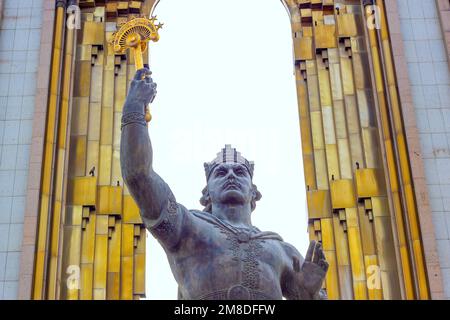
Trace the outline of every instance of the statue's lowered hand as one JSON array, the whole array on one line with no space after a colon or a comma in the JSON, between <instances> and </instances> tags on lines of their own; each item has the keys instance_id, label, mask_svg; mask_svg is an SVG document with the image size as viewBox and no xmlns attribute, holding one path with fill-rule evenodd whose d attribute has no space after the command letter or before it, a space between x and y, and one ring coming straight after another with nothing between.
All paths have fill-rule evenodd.
<instances>
[{"instance_id":1,"label":"statue's lowered hand","mask_svg":"<svg viewBox=\"0 0 450 320\"><path fill-rule=\"evenodd\" d=\"M313 240L310 244L305 260L301 267L297 258L294 258L293 265L294 263L294 269L298 274L298 284L302 291L301 295L305 298L311 299L315 299L318 297L329 266L326 260L321 244Z\"/></svg>"},{"instance_id":2,"label":"statue's lowered hand","mask_svg":"<svg viewBox=\"0 0 450 320\"><path fill-rule=\"evenodd\" d=\"M144 112L146 106L153 101L157 93L157 84L153 82L152 78L150 77L152 73L149 69L144 68L137 71L134 79L132 80L128 94L125 106L130 109L135 109L129 111Z\"/></svg>"}]
</instances>

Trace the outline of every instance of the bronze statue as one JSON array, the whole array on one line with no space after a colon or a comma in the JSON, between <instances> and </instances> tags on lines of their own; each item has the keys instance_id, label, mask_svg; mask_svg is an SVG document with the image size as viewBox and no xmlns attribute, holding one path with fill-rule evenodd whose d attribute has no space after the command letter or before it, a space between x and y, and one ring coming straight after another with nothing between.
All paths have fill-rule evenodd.
<instances>
[{"instance_id":1,"label":"bronze statue","mask_svg":"<svg viewBox=\"0 0 450 320\"><path fill-rule=\"evenodd\" d=\"M172 272L179 286L179 299L194 300L279 300L283 298L304 300L309 299L326 299L326 292L321 289L328 267L320 242L311 241L305 260L294 247L283 241L278 234L270 232L262 232L251 224L251 215L261 195L252 181L254 165L229 146L225 147L211 163L204 163L207 183L200 201L205 208L203 211L189 210L177 202L169 187L154 170L152 163L153 153L145 118L145 106L153 100L156 94L156 85L150 76L151 72L145 68L137 71L135 78L132 82L123 110L121 146L121 167L124 180L140 209L142 218L148 229L163 247L167 255Z\"/></svg>"}]
</instances>

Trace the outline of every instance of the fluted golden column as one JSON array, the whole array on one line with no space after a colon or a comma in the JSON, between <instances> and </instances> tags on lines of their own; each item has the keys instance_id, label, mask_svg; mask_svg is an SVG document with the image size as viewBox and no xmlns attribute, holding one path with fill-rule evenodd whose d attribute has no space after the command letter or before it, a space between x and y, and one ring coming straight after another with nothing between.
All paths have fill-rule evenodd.
<instances>
[{"instance_id":1,"label":"fluted golden column","mask_svg":"<svg viewBox=\"0 0 450 320\"><path fill-rule=\"evenodd\" d=\"M389 33L384 14L383 1L285 0L284 4L287 8L291 19L302 144L308 204L309 228L310 237L322 241L330 267L325 285L330 299L373 299L428 298L428 279L424 268L423 253L407 150L390 47ZM380 21L381 29L368 28L368 23L375 12L369 11L371 5L377 5L381 12Z\"/></svg>"},{"instance_id":2,"label":"fluted golden column","mask_svg":"<svg viewBox=\"0 0 450 320\"><path fill-rule=\"evenodd\" d=\"M122 180L119 160L121 114L129 83L135 75L134 56L125 54L116 55L109 42L118 25L141 14L149 15L156 1L104 1L80 0L78 4L80 9L81 29L66 28L66 1L59 1L55 21L55 37L53 45L51 81L46 132L46 141L41 192L37 247L33 291L33 299L138 299L145 296L145 250L146 230L140 218L139 211Z\"/></svg>"}]
</instances>

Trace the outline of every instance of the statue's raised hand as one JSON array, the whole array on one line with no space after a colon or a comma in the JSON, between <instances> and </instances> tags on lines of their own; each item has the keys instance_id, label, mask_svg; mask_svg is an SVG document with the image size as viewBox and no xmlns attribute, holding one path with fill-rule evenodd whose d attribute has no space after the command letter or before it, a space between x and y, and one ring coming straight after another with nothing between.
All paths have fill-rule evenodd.
<instances>
[{"instance_id":1,"label":"statue's raised hand","mask_svg":"<svg viewBox=\"0 0 450 320\"><path fill-rule=\"evenodd\" d=\"M157 84L153 82L152 78L150 77L152 73L148 68L144 68L137 71L134 79L132 80L124 108L129 112L140 112L144 113L145 108L149 103L153 102L157 92Z\"/></svg>"},{"instance_id":2,"label":"statue's raised hand","mask_svg":"<svg viewBox=\"0 0 450 320\"><path fill-rule=\"evenodd\" d=\"M320 291L329 266L324 255L321 243L314 241L311 242L306 255L305 260L301 267L298 259L294 258L293 266L298 275L299 286L301 287L301 296L305 299L317 299L324 298L320 296Z\"/></svg>"}]
</instances>

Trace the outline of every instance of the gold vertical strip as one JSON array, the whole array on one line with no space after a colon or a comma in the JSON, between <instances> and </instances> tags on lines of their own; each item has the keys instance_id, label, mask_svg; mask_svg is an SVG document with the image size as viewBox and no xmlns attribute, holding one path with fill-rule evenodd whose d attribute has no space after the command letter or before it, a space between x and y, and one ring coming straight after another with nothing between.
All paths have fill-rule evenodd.
<instances>
[{"instance_id":1,"label":"gold vertical strip","mask_svg":"<svg viewBox=\"0 0 450 320\"><path fill-rule=\"evenodd\" d=\"M407 240L406 228L403 215L403 210L399 185L399 181L396 164L394 146L391 135L390 123L388 113L388 108L385 95L382 65L377 39L377 35L375 29L368 28L368 32L370 51L372 56L374 80L377 93L378 102L381 121L382 135L384 139L387 167L389 179L393 210L396 226L399 250L401 262L403 281L406 299L415 299L415 294L413 272L409 254L409 250ZM371 19L371 9L364 7L366 19Z\"/></svg>"},{"instance_id":2,"label":"gold vertical strip","mask_svg":"<svg viewBox=\"0 0 450 320\"><path fill-rule=\"evenodd\" d=\"M122 226L122 239L121 244L122 248L121 267L121 290L120 299L125 300L133 300L133 290L134 280L133 276L134 270L134 224L124 223Z\"/></svg>"},{"instance_id":3,"label":"gold vertical strip","mask_svg":"<svg viewBox=\"0 0 450 320\"><path fill-rule=\"evenodd\" d=\"M95 249L96 245L95 241L96 239L96 214L91 211L89 207L83 207L83 225L82 238L81 261L81 271L80 300L92 300L93 296L94 266Z\"/></svg>"},{"instance_id":4,"label":"gold vertical strip","mask_svg":"<svg viewBox=\"0 0 450 320\"><path fill-rule=\"evenodd\" d=\"M405 200L407 218L409 226L411 240L411 244L417 280L418 292L419 299L429 299L429 289L422 244L415 197L413 189L409 159L404 130L403 120L400 108L400 103L398 94L389 36L385 10L383 1L377 0L376 2L380 9L381 13L381 30L379 35L381 43L380 48L383 54L384 60L384 68L392 113L392 121L395 134L399 163Z\"/></svg>"},{"instance_id":5,"label":"gold vertical strip","mask_svg":"<svg viewBox=\"0 0 450 320\"><path fill-rule=\"evenodd\" d=\"M58 123L58 127L56 159L56 167L54 181L54 194L52 206L52 225L50 239L50 250L51 254L49 264L47 282L48 280L47 299L60 299L61 269L61 260L62 248L60 243L63 238L63 230L65 210L65 192L66 178L68 136L70 133L69 118L70 120L70 112L69 107L72 84L72 68L74 60L74 49L75 33L74 29L69 29L66 33L64 56L64 67L62 81L62 94L60 104L60 109Z\"/></svg>"},{"instance_id":6,"label":"gold vertical strip","mask_svg":"<svg viewBox=\"0 0 450 320\"><path fill-rule=\"evenodd\" d=\"M327 294L329 299L336 300L340 298L338 267L337 263L336 254L336 249L333 228L333 222L332 218L320 219L321 227L323 249L327 260L329 264L328 275L327 273L326 284Z\"/></svg>"},{"instance_id":7,"label":"gold vertical strip","mask_svg":"<svg viewBox=\"0 0 450 320\"><path fill-rule=\"evenodd\" d=\"M107 293L107 300L120 300L120 286L121 264L121 248L122 224L120 220L114 219L114 226L110 232L111 233L110 238L108 249L108 258Z\"/></svg>"},{"instance_id":8,"label":"gold vertical strip","mask_svg":"<svg viewBox=\"0 0 450 320\"><path fill-rule=\"evenodd\" d=\"M36 255L34 272L33 295L33 299L38 300L46 298L46 281L48 250L48 238L51 219L50 212L50 204L52 193L52 183L56 137L56 131L60 85L62 55L65 20L65 8L61 5L56 8L55 29L52 57L50 87L46 125L44 152L41 187L40 204Z\"/></svg>"},{"instance_id":9,"label":"gold vertical strip","mask_svg":"<svg viewBox=\"0 0 450 320\"><path fill-rule=\"evenodd\" d=\"M106 300L107 271L108 255L108 228L109 223L107 215L97 215L95 241L94 271L94 275L93 300Z\"/></svg>"},{"instance_id":10,"label":"gold vertical strip","mask_svg":"<svg viewBox=\"0 0 450 320\"><path fill-rule=\"evenodd\" d=\"M340 295L341 299L346 300L353 300L353 289L352 282L353 284L350 262L348 243L348 239L347 234L344 228L343 222L340 222L339 215L333 214L333 226L335 237L335 241L337 261L339 279L340 289Z\"/></svg>"},{"instance_id":11,"label":"gold vertical strip","mask_svg":"<svg viewBox=\"0 0 450 320\"><path fill-rule=\"evenodd\" d=\"M81 247L83 211L83 206L68 206L66 212L67 216L65 220L64 231L64 238L63 245L64 247L62 261L61 289L60 298L70 300L78 300L80 291L81 281L80 283L81 275Z\"/></svg>"},{"instance_id":12,"label":"gold vertical strip","mask_svg":"<svg viewBox=\"0 0 450 320\"><path fill-rule=\"evenodd\" d=\"M354 298L357 300L367 300L366 279L366 274L364 261L361 241L360 234L359 220L356 208L347 208L345 210L347 225L347 229L350 253L350 260L351 264L353 281L354 293Z\"/></svg>"},{"instance_id":13,"label":"gold vertical strip","mask_svg":"<svg viewBox=\"0 0 450 320\"><path fill-rule=\"evenodd\" d=\"M401 295L400 285L398 279L399 275L397 269L396 256L393 244L394 243L391 219L388 205L388 201L386 197L372 197L371 202L374 222L373 223L377 254L380 267L381 277L381 282L383 290L383 296L385 300L400 299Z\"/></svg>"}]
</instances>

